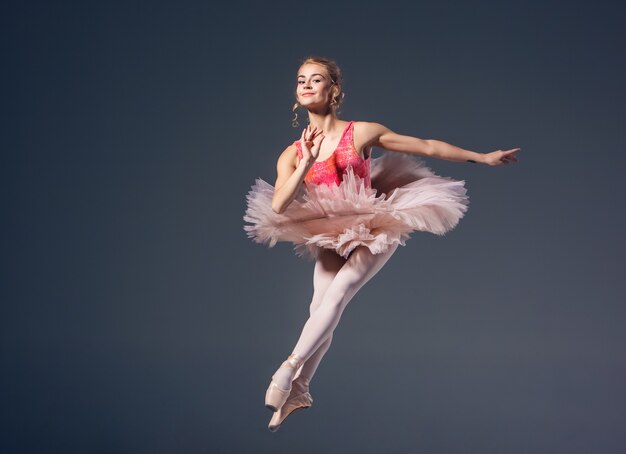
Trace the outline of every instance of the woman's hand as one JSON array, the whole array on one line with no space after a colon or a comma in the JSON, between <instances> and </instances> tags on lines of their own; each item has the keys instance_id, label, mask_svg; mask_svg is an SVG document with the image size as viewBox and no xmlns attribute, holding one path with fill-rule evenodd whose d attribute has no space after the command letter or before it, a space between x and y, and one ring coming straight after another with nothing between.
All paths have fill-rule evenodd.
<instances>
[{"instance_id":1,"label":"woman's hand","mask_svg":"<svg viewBox=\"0 0 626 454\"><path fill-rule=\"evenodd\" d=\"M516 162L518 161L515 153L521 150L521 148L516 148L504 151L500 150L484 154L484 163L485 163L491 166L496 166L508 164L511 162Z\"/></svg>"},{"instance_id":2,"label":"woman's hand","mask_svg":"<svg viewBox=\"0 0 626 454\"><path fill-rule=\"evenodd\" d=\"M302 153L302 160L312 164L318 157L321 144L324 138L322 131L317 129L317 127L312 127L309 125L303 130L300 141Z\"/></svg>"}]
</instances>

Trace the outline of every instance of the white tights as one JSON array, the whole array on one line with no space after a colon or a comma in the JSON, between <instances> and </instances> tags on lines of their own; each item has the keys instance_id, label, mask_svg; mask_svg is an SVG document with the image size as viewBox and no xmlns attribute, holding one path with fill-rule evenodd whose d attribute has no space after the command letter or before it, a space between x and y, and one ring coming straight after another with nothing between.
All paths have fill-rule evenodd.
<instances>
[{"instance_id":1,"label":"white tights","mask_svg":"<svg viewBox=\"0 0 626 454\"><path fill-rule=\"evenodd\" d=\"M303 366L294 374L293 369L284 367L278 369L274 375L274 381L281 389L288 389L292 379L300 375L309 379L313 376L322 358L329 348L332 341L333 332L336 327L345 308L359 289L373 277L383 266L399 246L394 243L386 252L379 254L373 254L365 247L361 246L354 249L346 260L333 251L325 249L321 249L315 265L313 282L314 292L310 308L310 316L303 328L301 335L292 353L305 360Z\"/></svg>"}]
</instances>

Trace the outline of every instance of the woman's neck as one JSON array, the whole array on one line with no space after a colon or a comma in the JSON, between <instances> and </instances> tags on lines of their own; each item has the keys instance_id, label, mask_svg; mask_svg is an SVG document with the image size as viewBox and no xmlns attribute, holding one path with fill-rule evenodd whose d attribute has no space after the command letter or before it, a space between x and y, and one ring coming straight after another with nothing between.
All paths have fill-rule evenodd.
<instances>
[{"instance_id":1,"label":"woman's neck","mask_svg":"<svg viewBox=\"0 0 626 454\"><path fill-rule=\"evenodd\" d=\"M337 127L339 120L334 113L326 113L322 114L309 111L309 122L312 127L316 127L322 130L326 136L331 136L335 134L335 133L339 133L342 128L338 126Z\"/></svg>"}]
</instances>

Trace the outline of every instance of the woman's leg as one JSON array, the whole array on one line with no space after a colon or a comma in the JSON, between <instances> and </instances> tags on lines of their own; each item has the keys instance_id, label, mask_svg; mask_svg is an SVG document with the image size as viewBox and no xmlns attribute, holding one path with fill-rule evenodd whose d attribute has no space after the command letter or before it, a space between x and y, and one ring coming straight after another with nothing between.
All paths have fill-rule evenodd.
<instances>
[{"instance_id":1,"label":"woman's leg","mask_svg":"<svg viewBox=\"0 0 626 454\"><path fill-rule=\"evenodd\" d=\"M320 306L326 291L341 268L347 260L333 251L328 249L320 249L314 269L313 282L314 291L312 300L309 307L310 311L310 315L313 315ZM303 364L294 377L294 379L300 376L307 379L307 383L313 377L321 360L329 348L332 341L332 333Z\"/></svg>"},{"instance_id":2,"label":"woman's leg","mask_svg":"<svg viewBox=\"0 0 626 454\"><path fill-rule=\"evenodd\" d=\"M307 361L333 332L339 321L344 309L359 289L373 277L382 267L396 250L399 245L393 244L386 252L379 254L372 254L366 247L360 246L353 251L326 290L319 307L309 318L305 324L300 337L292 353ZM275 383L283 389L287 389L293 376L289 368L279 368L274 376Z\"/></svg>"}]
</instances>

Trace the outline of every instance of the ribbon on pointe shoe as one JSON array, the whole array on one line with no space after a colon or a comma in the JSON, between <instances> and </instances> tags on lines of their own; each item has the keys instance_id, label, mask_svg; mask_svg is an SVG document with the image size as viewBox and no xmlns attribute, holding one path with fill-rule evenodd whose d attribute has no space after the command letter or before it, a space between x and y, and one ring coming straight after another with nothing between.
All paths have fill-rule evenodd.
<instances>
[{"instance_id":1,"label":"ribbon on pointe shoe","mask_svg":"<svg viewBox=\"0 0 626 454\"><path fill-rule=\"evenodd\" d=\"M288 389L281 389L274 381L274 376L272 376L272 380L269 387L266 392L265 401L266 407L275 412L279 410L284 404L288 398L292 389L291 383ZM291 368L297 372L304 362L297 354L291 354L281 365L279 368L286 367Z\"/></svg>"},{"instance_id":2,"label":"ribbon on pointe shoe","mask_svg":"<svg viewBox=\"0 0 626 454\"><path fill-rule=\"evenodd\" d=\"M302 366L304 362L302 358L301 358L297 355L292 353L288 357L281 365L281 367L286 366L284 367L289 367L295 369L296 371Z\"/></svg>"}]
</instances>

